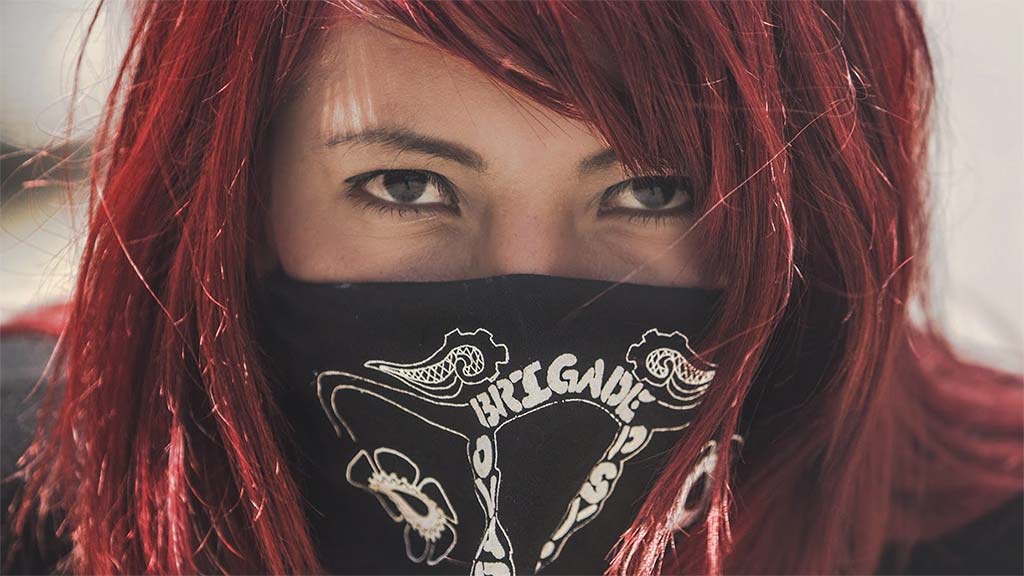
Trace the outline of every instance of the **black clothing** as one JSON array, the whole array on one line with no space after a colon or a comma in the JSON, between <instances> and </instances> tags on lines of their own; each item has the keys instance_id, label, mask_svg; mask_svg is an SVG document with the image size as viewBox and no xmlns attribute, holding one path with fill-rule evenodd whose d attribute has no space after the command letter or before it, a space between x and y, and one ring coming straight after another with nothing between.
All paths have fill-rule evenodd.
<instances>
[{"instance_id":1,"label":"black clothing","mask_svg":"<svg viewBox=\"0 0 1024 576\"><path fill-rule=\"evenodd\" d=\"M24 537L15 539L10 526L12 507L21 499L23 482L20 478L7 479L15 470L19 458L35 434L36 412L45 391L41 385L30 398L29 393L38 381L55 344L55 340L47 336L3 335L0 339L0 466L0 503L2 507L2 538L0 542L0 574L55 574L58 561L70 551L69 541L56 538L56 529L59 523L59 512L49 514L41 526L34 524L34 514L30 514ZM44 537L36 539L37 530Z\"/></svg>"},{"instance_id":2,"label":"black clothing","mask_svg":"<svg viewBox=\"0 0 1024 576\"><path fill-rule=\"evenodd\" d=\"M311 524L326 570L341 573L387 573L594 574L608 568L603 555L630 524L673 449L687 431L706 391L715 386L716 367L701 360L694 349L712 317L720 294L711 290L524 274L452 281L340 283L300 281L279 272L264 279L254 316L261 330L259 340L274 369L274 389L300 450L293 463L312 502ZM703 482L690 482L693 506L678 513L682 529L698 521L704 507ZM717 444L708 442L704 457L714 460Z\"/></svg>"},{"instance_id":3,"label":"black clothing","mask_svg":"<svg viewBox=\"0 0 1024 576\"><path fill-rule=\"evenodd\" d=\"M909 566L903 570L880 569L879 573L914 574L1024 574L1024 493L1012 498L996 509L964 527L934 541L919 543L913 550ZM19 456L27 445L34 430L34 408L40 394L36 394L30 402L23 402L40 374L54 343L51 338L19 335L5 335L0 341L0 418L3 427L0 442L0 460L3 477L10 475ZM68 544L53 537L55 522L49 522L42 531L48 538L36 541L31 530L20 542L21 548L15 555L13 563L2 573L21 574L53 574L58 559L68 552ZM19 496L20 480L15 479L2 483L3 533L0 562L7 563L14 539L7 524L10 508ZM441 565L434 568L442 572L451 572L454 567ZM404 556L404 550L393 552Z\"/></svg>"}]
</instances>

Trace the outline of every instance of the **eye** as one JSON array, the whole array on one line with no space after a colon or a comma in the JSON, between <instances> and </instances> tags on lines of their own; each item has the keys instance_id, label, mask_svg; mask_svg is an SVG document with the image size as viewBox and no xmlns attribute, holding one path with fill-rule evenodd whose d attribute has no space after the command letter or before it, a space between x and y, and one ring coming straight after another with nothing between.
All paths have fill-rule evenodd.
<instances>
[{"instance_id":1,"label":"eye","mask_svg":"<svg viewBox=\"0 0 1024 576\"><path fill-rule=\"evenodd\" d=\"M691 186L686 178L677 176L641 176L612 186L603 194L600 213L670 213L674 214L685 213L692 209L693 202Z\"/></svg>"},{"instance_id":2,"label":"eye","mask_svg":"<svg viewBox=\"0 0 1024 576\"><path fill-rule=\"evenodd\" d=\"M383 209L409 209L417 212L425 210L447 209L457 211L457 200L453 187L444 177L428 171L407 169L398 170L376 170L348 178L344 181L352 186L346 192L352 197L368 205Z\"/></svg>"}]
</instances>

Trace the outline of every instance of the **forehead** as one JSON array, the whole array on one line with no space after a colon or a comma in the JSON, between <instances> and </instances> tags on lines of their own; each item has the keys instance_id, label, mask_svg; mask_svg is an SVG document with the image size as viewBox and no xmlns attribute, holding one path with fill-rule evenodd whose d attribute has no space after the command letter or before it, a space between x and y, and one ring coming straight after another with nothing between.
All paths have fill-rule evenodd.
<instances>
[{"instance_id":1,"label":"forehead","mask_svg":"<svg viewBox=\"0 0 1024 576\"><path fill-rule=\"evenodd\" d=\"M544 108L476 69L468 62L445 52L404 27L356 20L341 23L328 32L312 61L295 105L299 114L295 119L313 128L316 137L326 141L333 134L354 131L384 124L409 126L426 133L456 137L463 141L494 141L498 134L510 147L518 137L541 139L545 147L593 149L603 144L600 137L587 125Z\"/></svg>"}]
</instances>

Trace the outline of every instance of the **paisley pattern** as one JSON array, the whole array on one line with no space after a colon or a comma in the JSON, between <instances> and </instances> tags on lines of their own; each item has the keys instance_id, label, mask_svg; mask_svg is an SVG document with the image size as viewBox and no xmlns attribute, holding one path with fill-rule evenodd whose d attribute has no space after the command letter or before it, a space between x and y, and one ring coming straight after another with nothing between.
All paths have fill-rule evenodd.
<instances>
[{"instance_id":1,"label":"paisley pattern","mask_svg":"<svg viewBox=\"0 0 1024 576\"><path fill-rule=\"evenodd\" d=\"M475 384L496 377L498 366L508 362L508 351L505 345L495 343L489 331L479 329L473 332L466 332L456 329L445 334L443 345L428 358L412 364L402 364L378 360L368 361L365 366L389 375L434 398L442 399L457 396L463 384Z\"/></svg>"},{"instance_id":2,"label":"paisley pattern","mask_svg":"<svg viewBox=\"0 0 1024 576\"><path fill-rule=\"evenodd\" d=\"M684 334L648 329L624 354L625 365L599 358L588 364L569 352L558 355L545 366L539 360L527 361L508 371L509 351L484 327L470 331L452 330L445 334L441 345L424 359L410 364L371 359L363 365L385 377L384 381L341 371L323 371L317 377L319 400L339 435L344 430L356 440L344 416L344 398L352 394L379 399L430 425L463 440L477 498L485 519L470 572L475 575L516 573L515 549L503 524L499 505L502 471L499 465L498 430L524 415L566 402L580 402L592 405L613 420L617 430L609 446L571 498L558 525L541 548L539 558L529 564L536 571L553 562L574 533L598 516L622 475L625 463L644 450L655 433L687 428L690 416L715 377L714 365L698 359ZM411 561L433 564L446 557L456 543L458 517L440 484L432 478L422 478L416 464L396 450L379 446L371 457L364 449L349 463L349 482L375 495L394 522L405 522L406 547ZM713 467L713 455L704 462Z\"/></svg>"}]
</instances>

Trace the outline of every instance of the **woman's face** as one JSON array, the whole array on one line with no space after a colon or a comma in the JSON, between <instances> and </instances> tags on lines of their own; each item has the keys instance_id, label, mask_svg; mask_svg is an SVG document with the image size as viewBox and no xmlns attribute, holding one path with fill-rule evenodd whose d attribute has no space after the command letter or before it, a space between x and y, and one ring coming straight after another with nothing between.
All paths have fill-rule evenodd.
<instances>
[{"instance_id":1,"label":"woman's face","mask_svg":"<svg viewBox=\"0 0 1024 576\"><path fill-rule=\"evenodd\" d=\"M528 273L671 285L703 285L691 235L683 236L693 223L691 191L683 177L629 178L605 142L584 124L560 116L510 92L466 64L403 33L403 39L365 23L339 27L328 38L304 84L275 123L271 158L272 186L269 231L272 249L288 274L309 281L445 280Z\"/></svg>"}]
</instances>

